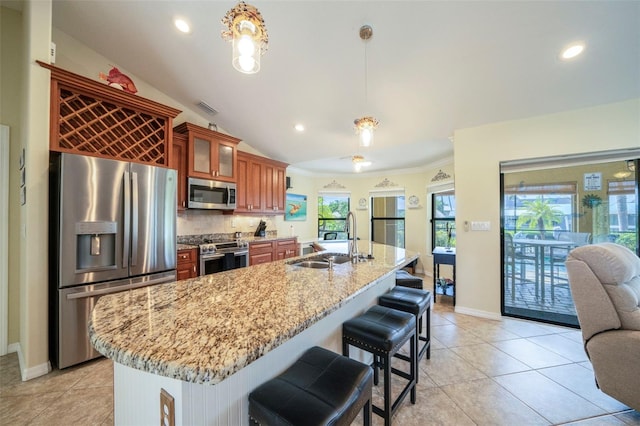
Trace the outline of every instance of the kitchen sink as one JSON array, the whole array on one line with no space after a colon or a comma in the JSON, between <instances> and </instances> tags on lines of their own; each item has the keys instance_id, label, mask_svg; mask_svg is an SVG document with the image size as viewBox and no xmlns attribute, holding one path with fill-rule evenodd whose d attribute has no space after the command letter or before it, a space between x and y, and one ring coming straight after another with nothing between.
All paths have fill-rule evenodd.
<instances>
[{"instance_id":1,"label":"kitchen sink","mask_svg":"<svg viewBox=\"0 0 640 426\"><path fill-rule=\"evenodd\" d=\"M310 268L317 269L328 269L329 267L329 263L325 261L303 260L304 261L300 261L293 263L290 264L293 266L297 266Z\"/></svg>"},{"instance_id":2,"label":"kitchen sink","mask_svg":"<svg viewBox=\"0 0 640 426\"><path fill-rule=\"evenodd\" d=\"M314 256L304 260L310 260L328 262L329 257L333 256L334 260L334 264L341 264L351 261L349 255L342 253L323 253L323 254Z\"/></svg>"},{"instance_id":3,"label":"kitchen sink","mask_svg":"<svg viewBox=\"0 0 640 426\"><path fill-rule=\"evenodd\" d=\"M334 265L342 264L350 261L350 257L348 255L340 253L325 253L325 254L309 257L302 260L297 260L290 263L290 265L310 268L317 269L329 269L329 263L328 258L333 256L334 260L333 261Z\"/></svg>"}]
</instances>

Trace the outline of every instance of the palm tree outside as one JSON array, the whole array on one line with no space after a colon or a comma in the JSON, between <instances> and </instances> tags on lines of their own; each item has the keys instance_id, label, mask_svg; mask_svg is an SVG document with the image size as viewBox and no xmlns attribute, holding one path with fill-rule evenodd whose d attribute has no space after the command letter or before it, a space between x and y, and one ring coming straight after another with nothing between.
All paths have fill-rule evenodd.
<instances>
[{"instance_id":1,"label":"palm tree outside","mask_svg":"<svg viewBox=\"0 0 640 426\"><path fill-rule=\"evenodd\" d=\"M539 197L534 200L526 201L523 203L527 210L517 218L517 222L516 224L518 228L527 228L531 230L539 231L541 239L545 239L545 230L552 230L554 226L562 221L563 214L562 211L552 206L549 201Z\"/></svg>"}]
</instances>

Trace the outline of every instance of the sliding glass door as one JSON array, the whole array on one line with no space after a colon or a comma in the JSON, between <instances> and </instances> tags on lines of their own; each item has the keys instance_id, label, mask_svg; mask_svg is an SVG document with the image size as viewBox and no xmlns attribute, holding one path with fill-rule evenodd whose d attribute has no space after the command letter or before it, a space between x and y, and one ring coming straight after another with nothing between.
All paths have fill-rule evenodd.
<instances>
[{"instance_id":1,"label":"sliding glass door","mask_svg":"<svg viewBox=\"0 0 640 426\"><path fill-rule=\"evenodd\" d=\"M502 212L501 224L502 242L502 314L574 326L578 325L575 309L569 288L567 274L564 262L569 252L574 248L582 245L609 241L624 245L638 254L638 192L637 159L593 162L589 164L571 165L570 160L566 166L555 164L549 167L504 167L501 174Z\"/></svg>"},{"instance_id":2,"label":"sliding glass door","mask_svg":"<svg viewBox=\"0 0 640 426\"><path fill-rule=\"evenodd\" d=\"M371 193L371 240L378 243L403 248L405 247L405 200L404 193L400 194L390 192L386 193Z\"/></svg>"}]
</instances>

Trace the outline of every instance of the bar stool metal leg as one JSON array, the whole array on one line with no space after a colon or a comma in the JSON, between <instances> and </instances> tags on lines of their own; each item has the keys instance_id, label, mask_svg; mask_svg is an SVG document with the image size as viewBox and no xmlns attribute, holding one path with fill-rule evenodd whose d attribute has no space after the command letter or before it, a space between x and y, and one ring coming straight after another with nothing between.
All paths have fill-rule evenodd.
<instances>
[{"instance_id":1,"label":"bar stool metal leg","mask_svg":"<svg viewBox=\"0 0 640 426\"><path fill-rule=\"evenodd\" d=\"M417 329L414 314L380 306L373 306L366 313L343 323L343 355L349 356L350 345L370 353L373 355L374 376L378 366L382 369L384 384L384 407L380 408L372 403L372 411L383 418L386 426L391 425L391 419L408 393L410 394L411 403L416 404L416 376L417 368L416 347L417 343L416 334ZM392 359L407 341L410 347L409 371L405 372L392 367ZM392 373L407 380L407 383L394 402L391 390Z\"/></svg>"}]
</instances>

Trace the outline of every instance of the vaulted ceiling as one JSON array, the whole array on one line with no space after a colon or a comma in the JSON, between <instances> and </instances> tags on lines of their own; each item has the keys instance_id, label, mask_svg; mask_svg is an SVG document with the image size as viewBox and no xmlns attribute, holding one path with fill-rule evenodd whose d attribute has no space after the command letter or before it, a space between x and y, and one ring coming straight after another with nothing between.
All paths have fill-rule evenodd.
<instances>
[{"instance_id":1,"label":"vaulted ceiling","mask_svg":"<svg viewBox=\"0 0 640 426\"><path fill-rule=\"evenodd\" d=\"M453 146L450 139L455 129L564 111L640 97L640 1L248 1L261 11L270 37L260 73L245 76L231 66L231 45L220 37L222 16L236 4L231 1L115 1L53 0L53 25L111 60L113 64L147 82L270 157L289 163L297 168L323 174L352 173L351 155L360 154L373 163L362 171L373 172L423 167L452 156ZM352 120L363 115L374 115L380 122L373 147L358 148ZM558 59L562 48L578 40L586 44L584 53L570 62ZM357 34L364 23L373 26L373 36L366 45L368 86L365 91L365 44ZM191 24L191 34L181 34L173 25L174 17L182 17ZM219 111L212 116L194 106L201 100ZM305 132L293 130L296 123L305 124Z\"/></svg>"}]
</instances>

